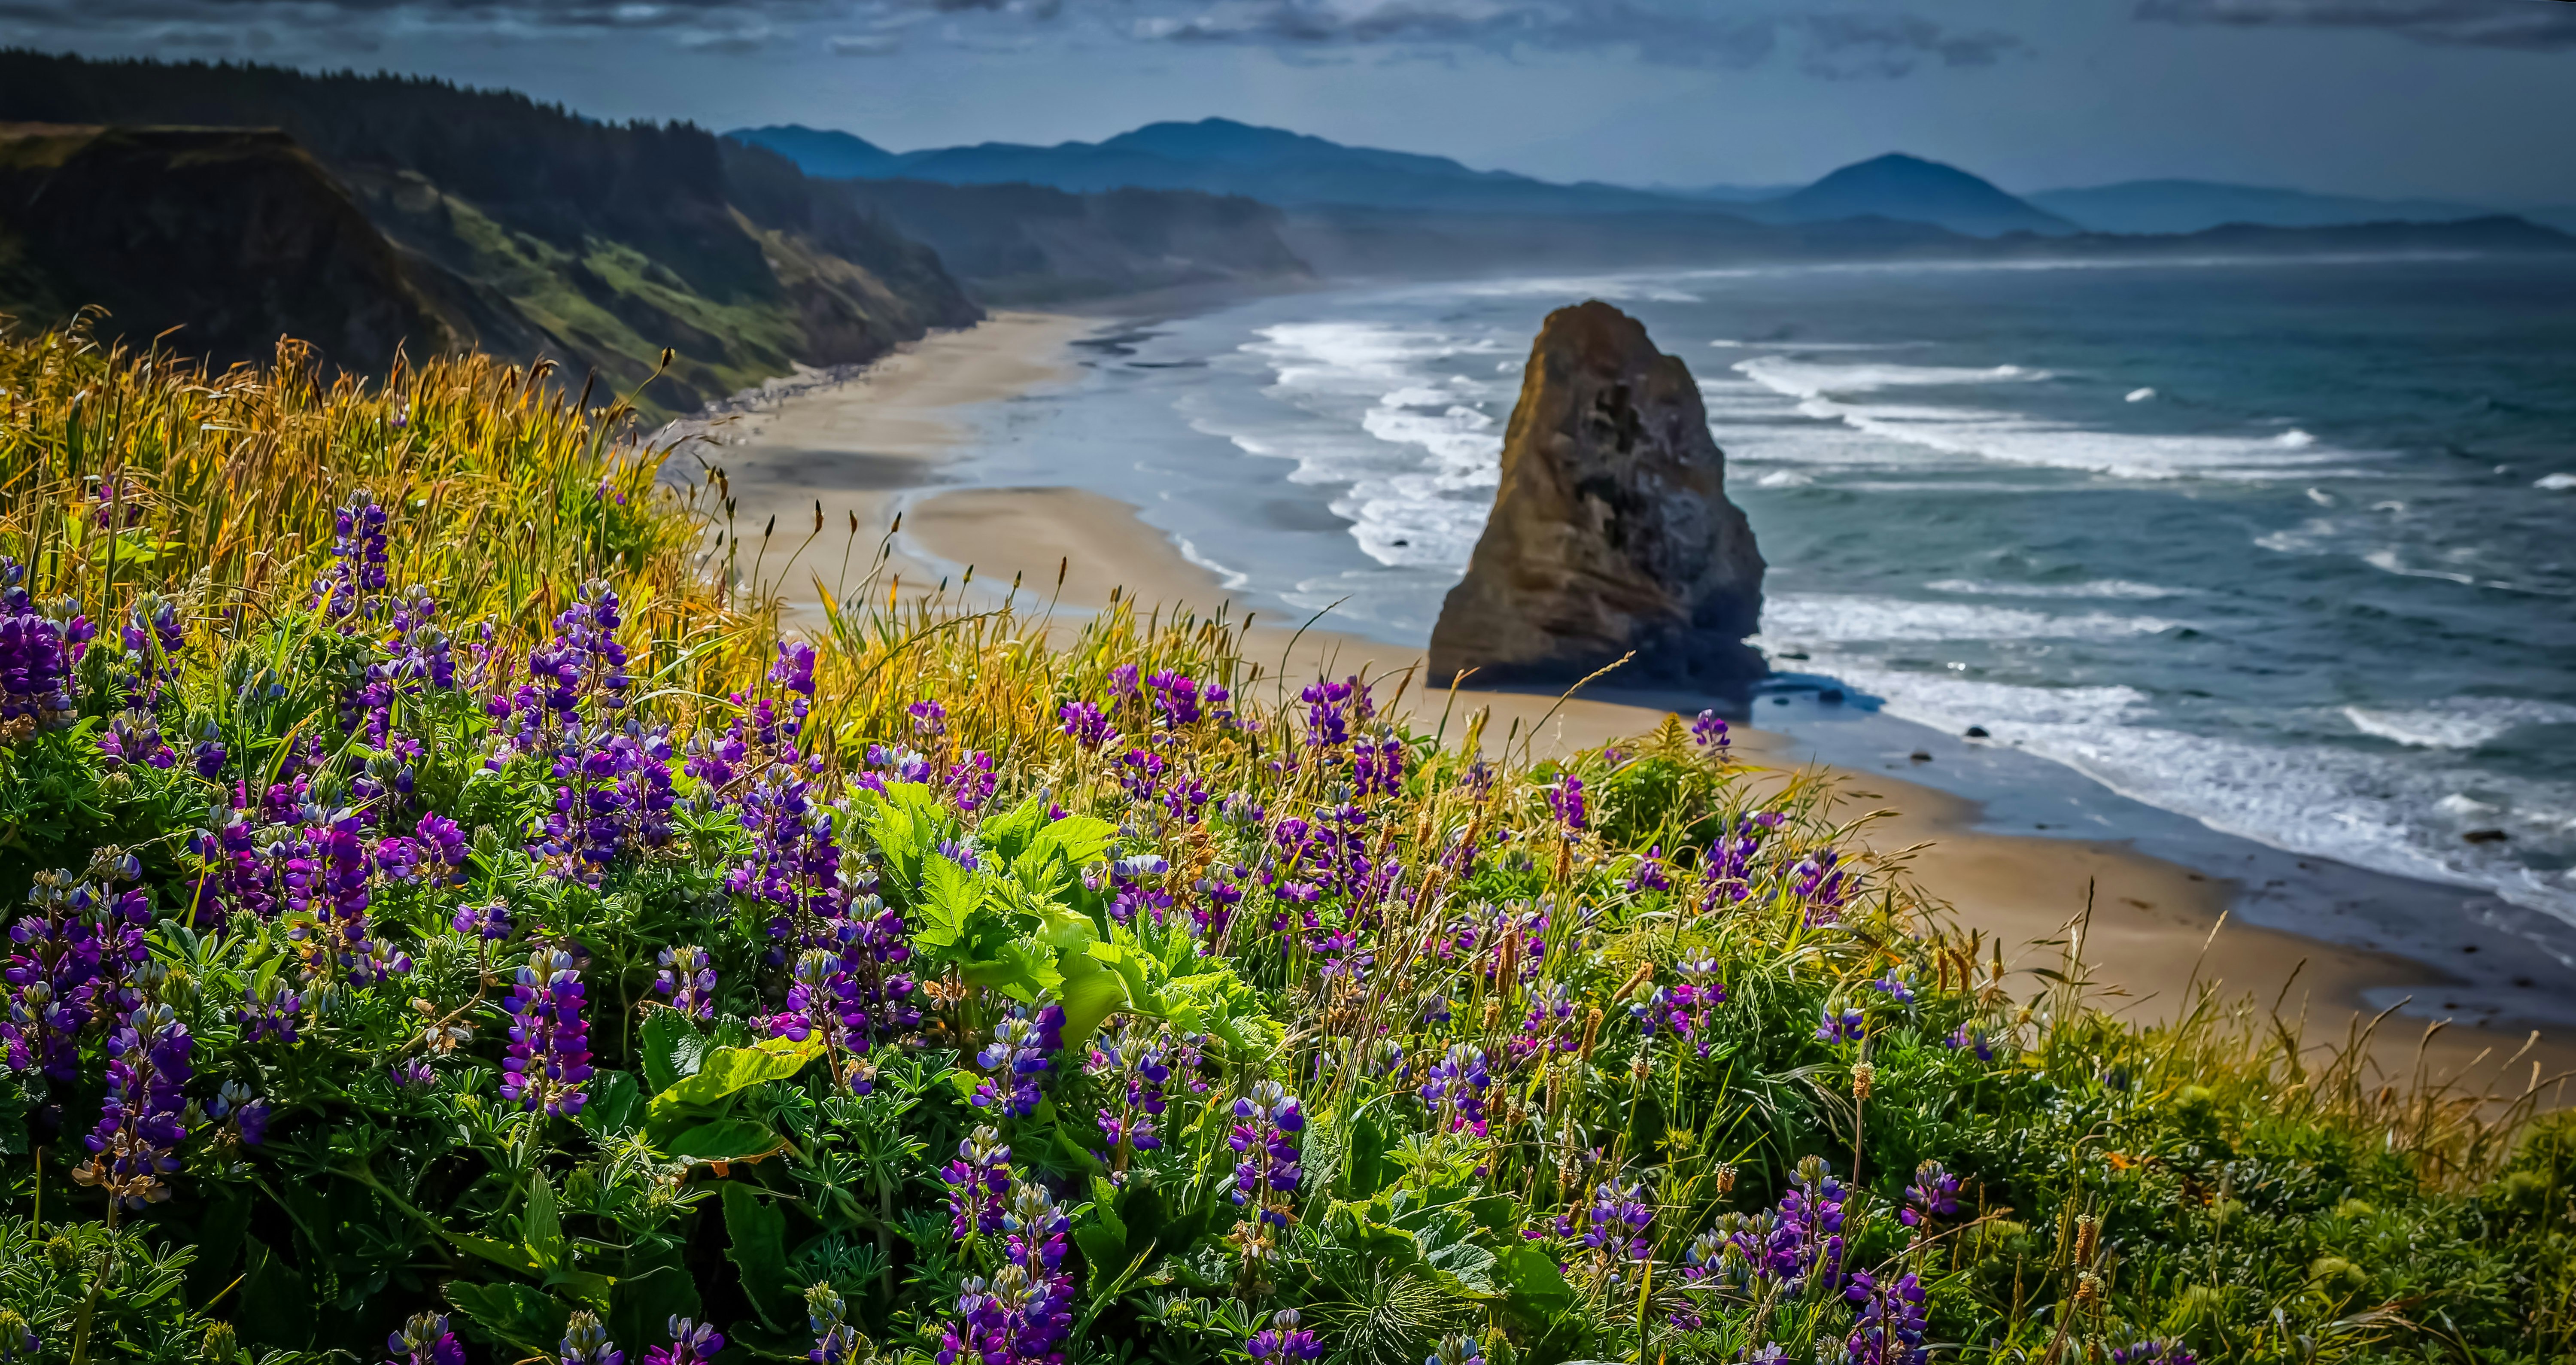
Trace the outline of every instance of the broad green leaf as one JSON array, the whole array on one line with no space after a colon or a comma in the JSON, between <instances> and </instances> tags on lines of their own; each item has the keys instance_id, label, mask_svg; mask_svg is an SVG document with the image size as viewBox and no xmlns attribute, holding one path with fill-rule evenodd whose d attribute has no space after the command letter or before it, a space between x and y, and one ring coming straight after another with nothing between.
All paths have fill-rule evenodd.
<instances>
[{"instance_id":1,"label":"broad green leaf","mask_svg":"<svg viewBox=\"0 0 2576 1365\"><path fill-rule=\"evenodd\" d=\"M1065 953L1060 959L1062 973L1059 1000L1066 1016L1061 1035L1067 1047L1081 1049L1096 1029L1113 1013L1131 1006L1141 976L1130 976L1121 968L1133 968L1119 947L1094 942L1078 952Z\"/></svg>"},{"instance_id":2,"label":"broad green leaf","mask_svg":"<svg viewBox=\"0 0 2576 1365\"><path fill-rule=\"evenodd\" d=\"M595 1136L613 1136L632 1131L642 1116L643 1102L640 1084L633 1073L624 1071L601 1071L589 1082L587 1099L576 1117L577 1124ZM672 1013L666 1009L654 1013Z\"/></svg>"},{"instance_id":3,"label":"broad green leaf","mask_svg":"<svg viewBox=\"0 0 2576 1365\"><path fill-rule=\"evenodd\" d=\"M685 1268L681 1244L651 1246L640 1239L625 1252L622 1270L614 1289L608 1321L614 1340L624 1344L662 1340L667 1334L667 1319L673 1316L700 1317L703 1309L694 1281ZM641 1351L630 1352L627 1359L641 1361Z\"/></svg>"},{"instance_id":4,"label":"broad green leaf","mask_svg":"<svg viewBox=\"0 0 2576 1365\"><path fill-rule=\"evenodd\" d=\"M740 1118L723 1118L675 1128L668 1137L655 1141L656 1147L667 1155L706 1161L735 1161L765 1156L784 1147L784 1140L766 1126L752 1120Z\"/></svg>"},{"instance_id":5,"label":"broad green leaf","mask_svg":"<svg viewBox=\"0 0 2576 1365\"><path fill-rule=\"evenodd\" d=\"M1066 982L1055 953L1041 944L1016 939L999 945L991 956L965 962L958 969L965 982L995 990L1023 1003L1032 1004L1042 995L1058 990ZM1069 1045L1074 1039L1069 1032L1065 1038Z\"/></svg>"},{"instance_id":6,"label":"broad green leaf","mask_svg":"<svg viewBox=\"0 0 2576 1365\"><path fill-rule=\"evenodd\" d=\"M709 1045L694 1023L675 1009L652 1009L645 1013L641 1029L641 1059L647 1085L657 1095L699 1070Z\"/></svg>"},{"instance_id":7,"label":"broad green leaf","mask_svg":"<svg viewBox=\"0 0 2576 1365\"><path fill-rule=\"evenodd\" d=\"M488 1336L524 1351L539 1354L551 1353L561 1341L571 1310L556 1300L530 1287L509 1283L477 1284L453 1280L444 1289L451 1303Z\"/></svg>"},{"instance_id":8,"label":"broad green leaf","mask_svg":"<svg viewBox=\"0 0 2576 1365\"><path fill-rule=\"evenodd\" d=\"M776 1331L803 1319L802 1288L791 1283L784 1240L787 1220L783 1209L761 1199L750 1184L731 1180L722 1186L722 1206L729 1243L725 1256L737 1266L744 1291L764 1323Z\"/></svg>"},{"instance_id":9,"label":"broad green leaf","mask_svg":"<svg viewBox=\"0 0 2576 1365\"><path fill-rule=\"evenodd\" d=\"M1577 1295L1564 1279L1551 1255L1533 1246L1515 1244L1497 1255L1491 1272L1494 1283L1506 1292L1509 1309L1543 1320L1574 1309Z\"/></svg>"},{"instance_id":10,"label":"broad green leaf","mask_svg":"<svg viewBox=\"0 0 2576 1365\"><path fill-rule=\"evenodd\" d=\"M461 1250L512 1270L531 1275L543 1274L543 1268L536 1264L524 1246L463 1233L443 1232L444 1239Z\"/></svg>"},{"instance_id":11,"label":"broad green leaf","mask_svg":"<svg viewBox=\"0 0 2576 1365\"><path fill-rule=\"evenodd\" d=\"M527 1204L521 1225L523 1240L530 1259L537 1266L548 1271L558 1271L567 1268L567 1244L560 1221L554 1193L542 1170L532 1175L527 1195Z\"/></svg>"},{"instance_id":12,"label":"broad green leaf","mask_svg":"<svg viewBox=\"0 0 2576 1365\"><path fill-rule=\"evenodd\" d=\"M696 1073L683 1078L656 1095L650 1103L650 1114L658 1124L686 1106L710 1106L754 1085L791 1078L824 1051L819 1037L799 1042L774 1037L746 1047L720 1048L708 1055Z\"/></svg>"}]
</instances>

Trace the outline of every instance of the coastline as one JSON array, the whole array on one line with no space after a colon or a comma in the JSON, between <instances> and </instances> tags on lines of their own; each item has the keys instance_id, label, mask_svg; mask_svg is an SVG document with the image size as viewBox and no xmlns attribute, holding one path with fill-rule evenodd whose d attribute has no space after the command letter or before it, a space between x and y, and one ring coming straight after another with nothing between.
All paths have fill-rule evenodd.
<instances>
[{"instance_id":1,"label":"coastline","mask_svg":"<svg viewBox=\"0 0 2576 1365\"><path fill-rule=\"evenodd\" d=\"M1072 343L1124 315L1000 312L980 327L932 336L849 381L796 392L712 428L700 457L728 471L740 528L777 515L783 559L773 567L766 539L755 559L761 577L794 600L812 601L796 551L820 501L827 526L813 542L838 564L845 536L866 554L900 511L886 566L906 597L947 590L1079 618L1106 604L1113 589L1140 603L1212 614L1229 603L1228 587L1119 500L1071 487L941 488L941 467L971 439L966 408L1006 401L1073 373ZM2084 956L2108 994L2096 1003L2137 1022L2170 1021L2202 981L2216 981L2227 1000L2253 999L2292 1025L2311 1046L2340 1045L2363 1020L2403 998L2462 991L2426 962L2245 922L2242 907L2262 890L2140 851L2132 840L2053 837L1995 831L1981 802L1860 766L1821 764L1815 746L1785 734L1739 727L1736 748L1747 761L1785 774L1819 769L1841 779L1850 817L1883 809L1869 841L1952 909L1957 924L2002 947L2019 995L2045 984L2027 971L2061 967L2059 941L2091 904ZM2526 1047L2527 1028L2501 1015L2446 1026L2393 1017L2369 1036L2373 1068L2379 1080L2454 1081L2475 1093L2519 1094L2532 1079L2576 1070L2576 1030L2550 1026ZM1533 747L1541 756L1642 733L1701 699L1607 692L1569 700L1520 692L1460 692L1457 708L1491 707L1489 734L1554 713ZM1280 660L1264 673L1401 672L1420 663L1419 649L1283 622L1255 621L1251 652Z\"/></svg>"}]
</instances>

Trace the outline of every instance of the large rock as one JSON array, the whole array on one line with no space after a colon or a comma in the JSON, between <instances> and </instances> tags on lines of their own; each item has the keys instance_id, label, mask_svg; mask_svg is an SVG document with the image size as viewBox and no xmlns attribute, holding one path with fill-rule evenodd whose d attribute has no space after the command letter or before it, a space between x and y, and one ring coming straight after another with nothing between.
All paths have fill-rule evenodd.
<instances>
[{"instance_id":1,"label":"large rock","mask_svg":"<svg viewBox=\"0 0 2576 1365\"><path fill-rule=\"evenodd\" d=\"M1742 642L1758 625L1763 564L1745 515L1724 496L1724 457L1710 435L1698 387L1681 359L1658 352L1640 323L1601 301L1551 313L1536 340L1505 441L1495 506L1461 582L1449 592L1430 642L1431 682L1444 688L1462 670L1476 670L1476 683L1571 683L1635 650L1617 680L1727 684L1761 677L1763 658Z\"/></svg>"}]
</instances>

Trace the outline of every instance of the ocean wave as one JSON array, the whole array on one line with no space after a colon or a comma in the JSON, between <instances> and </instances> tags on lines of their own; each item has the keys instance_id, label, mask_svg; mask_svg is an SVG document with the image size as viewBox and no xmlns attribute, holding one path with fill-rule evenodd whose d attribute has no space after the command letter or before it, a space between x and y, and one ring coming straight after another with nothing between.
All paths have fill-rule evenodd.
<instances>
[{"instance_id":1,"label":"ocean wave","mask_svg":"<svg viewBox=\"0 0 2576 1365\"><path fill-rule=\"evenodd\" d=\"M2576 924L2576 881L2559 864L2576 848L2569 820L2576 815L2576 784L2506 778L2442 761L2321 744L2277 744L2199 734L2160 723L2144 696L2124 687L2028 687L1890 667L1873 660L1818 654L1806 666L1881 700L1886 713L1954 733L1979 725L1998 742L2071 767L2126 797L2190 817L2214 829L2275 847L2403 876L2481 889ZM2468 844L2459 836L2472 828L2507 828L2514 837L2499 843ZM2461 794L2465 786L2483 794L2473 810Z\"/></svg>"},{"instance_id":2,"label":"ocean wave","mask_svg":"<svg viewBox=\"0 0 2576 1365\"><path fill-rule=\"evenodd\" d=\"M1945 386L2039 382L2053 378L2052 373L2008 364L1984 368L1945 366L1917 366L1876 363L1834 365L1772 357L1758 357L1737 362L1731 368L1774 392L1798 398L1818 398L1833 394L1872 392L1894 387Z\"/></svg>"},{"instance_id":3,"label":"ocean wave","mask_svg":"<svg viewBox=\"0 0 2576 1365\"><path fill-rule=\"evenodd\" d=\"M1924 584L1930 590L1971 595L2051 598L2145 600L2189 595L2190 590L2117 579L2097 580L2065 584L2010 583L1989 580L1945 579Z\"/></svg>"},{"instance_id":4,"label":"ocean wave","mask_svg":"<svg viewBox=\"0 0 2576 1365\"><path fill-rule=\"evenodd\" d=\"M2120 639L2161 633L2184 624L2167 619L2096 612L2056 614L2021 608L1837 594L1783 593L1765 597L1758 642L1763 647L1858 642L1976 642L2053 639Z\"/></svg>"},{"instance_id":5,"label":"ocean wave","mask_svg":"<svg viewBox=\"0 0 2576 1365\"><path fill-rule=\"evenodd\" d=\"M2484 697L2458 697L2430 705L2400 709L2344 707L2341 713L2362 733L2410 747L2464 750L2479 748L2525 725L2576 724L2576 706L2522 698Z\"/></svg>"}]
</instances>

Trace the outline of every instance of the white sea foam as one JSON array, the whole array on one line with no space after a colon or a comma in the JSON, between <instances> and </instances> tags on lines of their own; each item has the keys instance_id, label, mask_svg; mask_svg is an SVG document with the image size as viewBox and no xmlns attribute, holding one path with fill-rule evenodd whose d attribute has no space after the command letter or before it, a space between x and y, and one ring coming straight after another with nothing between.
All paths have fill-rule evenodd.
<instances>
[{"instance_id":1,"label":"white sea foam","mask_svg":"<svg viewBox=\"0 0 2576 1365\"><path fill-rule=\"evenodd\" d=\"M2126 393L2124 401L2131 403L2140 403L2152 400L2158 396L2157 390L2151 387L2141 387Z\"/></svg>"},{"instance_id":2,"label":"white sea foam","mask_svg":"<svg viewBox=\"0 0 2576 1365\"><path fill-rule=\"evenodd\" d=\"M2563 491L2576 489L2576 472L2556 472L2542 477L2534 482L2534 488L2549 491Z\"/></svg>"},{"instance_id":3,"label":"white sea foam","mask_svg":"<svg viewBox=\"0 0 2576 1365\"><path fill-rule=\"evenodd\" d=\"M1459 287L1454 291L1470 297L1487 298L1543 297L1568 299L1585 298L1616 302L1635 300L1675 303L1700 303L1700 297L1658 282L1659 276L1591 276L1587 277L1527 278L1480 282Z\"/></svg>"},{"instance_id":4,"label":"white sea foam","mask_svg":"<svg viewBox=\"0 0 2576 1365\"><path fill-rule=\"evenodd\" d=\"M2526 725L2576 724L2576 706L2524 698L2460 697L2428 705L2401 709L2345 707L2342 712L2356 730L2409 747L2474 750Z\"/></svg>"},{"instance_id":5,"label":"white sea foam","mask_svg":"<svg viewBox=\"0 0 2576 1365\"><path fill-rule=\"evenodd\" d=\"M2020 608L1836 594L1780 593L1765 597L1761 638L1764 647L1869 641L1892 642L1976 642L2053 639L2117 639L2160 633L2182 623L2159 618L2095 612L2057 614Z\"/></svg>"},{"instance_id":6,"label":"white sea foam","mask_svg":"<svg viewBox=\"0 0 2576 1365\"><path fill-rule=\"evenodd\" d=\"M2186 815L2222 832L2397 875L2489 889L2507 899L2576 924L2576 884L2562 874L2528 868L2494 846L2468 845L2458 837L2464 825L2504 826L2537 841L2560 837L2576 802L2576 783L2493 778L2420 753L2398 754L2316 745L2276 744L2198 734L2162 722L2143 695L2125 687L2031 687L1984 682L1819 650L1805 666L1882 700L1886 712L1954 733L1974 724L2030 753L2066 764L2130 798ZM2446 800L2473 781L2490 797L2475 813Z\"/></svg>"},{"instance_id":7,"label":"white sea foam","mask_svg":"<svg viewBox=\"0 0 2576 1365\"><path fill-rule=\"evenodd\" d=\"M1798 471L1782 469L1765 472L1754 481L1758 487L1771 488L1783 488L1807 486L1814 483L1813 476Z\"/></svg>"},{"instance_id":8,"label":"white sea foam","mask_svg":"<svg viewBox=\"0 0 2576 1365\"><path fill-rule=\"evenodd\" d=\"M2115 432L2003 410L1964 407L1849 401L1852 396L1902 388L2005 386L2049 380L2049 371L2009 365L1983 368L1873 364L1829 365L1765 356L1738 362L1731 368L1772 392L1798 400L1797 412L1820 421L1833 421L1876 437L1958 457L2139 479L2207 478L2240 481L2277 479L2293 472L2310 477L2363 472L2337 467L2368 456L2317 445L2306 432L2290 431L2271 436L2179 435Z\"/></svg>"},{"instance_id":9,"label":"white sea foam","mask_svg":"<svg viewBox=\"0 0 2576 1365\"><path fill-rule=\"evenodd\" d=\"M2187 590L2117 579L2095 580L2066 584L2035 584L1963 579L1945 579L1925 584L1927 590L1976 595L2052 598L2146 600L2187 595Z\"/></svg>"}]
</instances>

